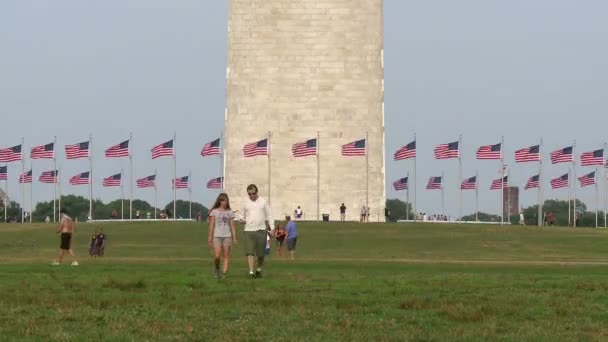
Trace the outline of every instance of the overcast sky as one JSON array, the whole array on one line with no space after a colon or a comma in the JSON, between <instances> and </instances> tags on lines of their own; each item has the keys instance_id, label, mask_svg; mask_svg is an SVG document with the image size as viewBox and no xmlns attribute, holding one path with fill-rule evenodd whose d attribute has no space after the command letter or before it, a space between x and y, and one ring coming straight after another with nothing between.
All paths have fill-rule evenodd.
<instances>
[{"instance_id":1,"label":"overcast sky","mask_svg":"<svg viewBox=\"0 0 608 342\"><path fill-rule=\"evenodd\" d=\"M477 146L498 143L504 134L508 165L513 165L513 150L543 141L545 158L550 151L576 142L576 153L601 148L607 139L608 109L608 1L602 0L423 1L385 0L385 80L387 172L387 198L406 196L391 189L392 181L404 175L412 165L411 161L392 162L393 151L412 140L415 132L418 138L418 210L433 213L441 211L440 192L423 190L428 177L446 173L446 205L449 215L458 214L458 165L456 160L435 161L432 155L433 145L455 141L462 133L464 177L473 176L478 169L480 178L480 210L499 213L501 193L488 191L491 180L498 177L499 162L473 160ZM101 189L100 178L128 168L127 159L103 160L103 149L134 135L135 178L146 176L159 169L159 206L172 200L170 181L172 174L172 159L150 160L149 153L151 146L170 139L177 131L178 177L193 172L193 199L208 205L217 194L204 188L207 179L219 176L218 158L201 158L198 154L203 144L218 137L224 125L227 9L226 1L113 0L99 1L2 0L0 4L0 115L3 129L0 138L0 147L16 145L24 138L26 149L58 139L58 146L84 141L92 133L96 176L94 194L106 202L120 196L118 189ZM510 172L512 185L522 186L537 170L537 164L516 165ZM64 184L69 177L88 168L87 160L65 161L61 152L60 165ZM19 199L19 187L15 180L22 166L12 163L9 170L9 196ZM34 201L52 199L52 186L34 183ZM568 165L546 166L545 189L549 179L567 172ZM590 207L595 207L593 187L577 191ZM34 177L51 168L50 161L33 161ZM535 204L537 191L522 191L522 205ZM465 193L464 213L474 211L474 192ZM64 192L88 196L87 186L65 186ZM152 202L153 190L136 190L135 196ZM546 197L566 199L567 192L546 190ZM593 170L579 167L578 174ZM177 195L186 200L186 190Z\"/></svg>"}]
</instances>

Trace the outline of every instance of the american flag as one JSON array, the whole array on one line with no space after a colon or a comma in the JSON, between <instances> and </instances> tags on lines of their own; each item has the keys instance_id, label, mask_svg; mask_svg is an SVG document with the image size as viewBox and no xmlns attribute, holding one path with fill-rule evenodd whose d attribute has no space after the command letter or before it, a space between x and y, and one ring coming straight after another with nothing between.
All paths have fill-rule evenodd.
<instances>
[{"instance_id":1,"label":"american flag","mask_svg":"<svg viewBox=\"0 0 608 342\"><path fill-rule=\"evenodd\" d=\"M477 178L476 176L465 179L461 184L461 189L464 190L476 190L477 188Z\"/></svg>"},{"instance_id":2,"label":"american flag","mask_svg":"<svg viewBox=\"0 0 608 342\"><path fill-rule=\"evenodd\" d=\"M189 188L189 176L185 176L173 180L172 182L174 188L179 189Z\"/></svg>"},{"instance_id":3,"label":"american flag","mask_svg":"<svg viewBox=\"0 0 608 342\"><path fill-rule=\"evenodd\" d=\"M573 160L573 146L571 146L552 152L550 155L552 163L553 164L565 162L572 162Z\"/></svg>"},{"instance_id":4,"label":"american flag","mask_svg":"<svg viewBox=\"0 0 608 342\"><path fill-rule=\"evenodd\" d=\"M540 175L536 175L531 177L530 177L526 184L524 189L527 190L534 188L539 188L540 186Z\"/></svg>"},{"instance_id":5,"label":"american flag","mask_svg":"<svg viewBox=\"0 0 608 342\"><path fill-rule=\"evenodd\" d=\"M502 159L501 143L493 145L491 145L481 146L476 153L476 158L480 160L498 160Z\"/></svg>"},{"instance_id":6,"label":"american flag","mask_svg":"<svg viewBox=\"0 0 608 342\"><path fill-rule=\"evenodd\" d=\"M0 166L0 180L7 180L7 166Z\"/></svg>"},{"instance_id":7,"label":"american flag","mask_svg":"<svg viewBox=\"0 0 608 342\"><path fill-rule=\"evenodd\" d=\"M205 144L200 154L201 154L202 157L215 155L219 155L220 153L220 138L219 138Z\"/></svg>"},{"instance_id":8,"label":"american flag","mask_svg":"<svg viewBox=\"0 0 608 342\"><path fill-rule=\"evenodd\" d=\"M84 158L89 157L89 141L85 141L87 142L83 142L71 145L66 145L65 148L66 158L69 159L73 159Z\"/></svg>"},{"instance_id":9,"label":"american flag","mask_svg":"<svg viewBox=\"0 0 608 342\"><path fill-rule=\"evenodd\" d=\"M155 146L151 149L152 155L152 159L154 159L165 156L173 156L174 154L173 140L171 140Z\"/></svg>"},{"instance_id":10,"label":"american flag","mask_svg":"<svg viewBox=\"0 0 608 342\"><path fill-rule=\"evenodd\" d=\"M90 173L88 172L84 172L79 174L78 174L70 178L69 183L72 185L85 185L89 184Z\"/></svg>"},{"instance_id":11,"label":"american flag","mask_svg":"<svg viewBox=\"0 0 608 342\"><path fill-rule=\"evenodd\" d=\"M442 177L430 177L430 178L425 189L432 190L442 189Z\"/></svg>"},{"instance_id":12,"label":"american flag","mask_svg":"<svg viewBox=\"0 0 608 342\"><path fill-rule=\"evenodd\" d=\"M30 170L23 173L19 176L19 183L32 183L32 170Z\"/></svg>"},{"instance_id":13,"label":"american flag","mask_svg":"<svg viewBox=\"0 0 608 342\"><path fill-rule=\"evenodd\" d=\"M540 151L540 145L535 145L530 147L517 150L515 153L515 161L518 162L528 162L539 161L541 160Z\"/></svg>"},{"instance_id":14,"label":"american flag","mask_svg":"<svg viewBox=\"0 0 608 342\"><path fill-rule=\"evenodd\" d=\"M0 162L4 162L6 163L11 162L18 161L22 160L22 154L21 152L22 148L21 144L16 146L10 147L8 148L0 149Z\"/></svg>"},{"instance_id":15,"label":"american flag","mask_svg":"<svg viewBox=\"0 0 608 342\"><path fill-rule=\"evenodd\" d=\"M407 190L408 188L408 177L403 177L405 178L401 178L393 182L393 186L394 190L398 191Z\"/></svg>"},{"instance_id":16,"label":"american flag","mask_svg":"<svg viewBox=\"0 0 608 342\"><path fill-rule=\"evenodd\" d=\"M102 184L103 187L117 187L121 186L121 182L122 174L120 173L118 174L116 174L109 177L104 178Z\"/></svg>"},{"instance_id":17,"label":"american flag","mask_svg":"<svg viewBox=\"0 0 608 342\"><path fill-rule=\"evenodd\" d=\"M244 145L243 150L244 157L251 157L264 155L268 155L268 139L264 139L259 141L251 143Z\"/></svg>"},{"instance_id":18,"label":"american flag","mask_svg":"<svg viewBox=\"0 0 608 342\"><path fill-rule=\"evenodd\" d=\"M55 171L45 171L40 175L39 180L40 182L45 183L49 183L53 184L58 182L58 170L53 170Z\"/></svg>"},{"instance_id":19,"label":"american flag","mask_svg":"<svg viewBox=\"0 0 608 342\"><path fill-rule=\"evenodd\" d=\"M417 157L416 156L416 141L413 141L397 150L394 154L394 160L403 160L413 158Z\"/></svg>"},{"instance_id":20,"label":"american flag","mask_svg":"<svg viewBox=\"0 0 608 342\"><path fill-rule=\"evenodd\" d=\"M436 146L434 150L435 159L442 159L459 158L460 154L459 153L459 142L451 142L453 143L445 144L441 144Z\"/></svg>"},{"instance_id":21,"label":"american flag","mask_svg":"<svg viewBox=\"0 0 608 342\"><path fill-rule=\"evenodd\" d=\"M218 178L214 178L208 181L206 186L210 189L221 189L222 187L223 181L223 177L216 177Z\"/></svg>"},{"instance_id":22,"label":"american flag","mask_svg":"<svg viewBox=\"0 0 608 342\"><path fill-rule=\"evenodd\" d=\"M49 144L37 146L31 149L30 159L53 159L54 157L54 143L49 143Z\"/></svg>"},{"instance_id":23,"label":"american flag","mask_svg":"<svg viewBox=\"0 0 608 342\"><path fill-rule=\"evenodd\" d=\"M342 145L341 152L342 156L365 156L366 154L366 142L365 138L360 140L354 141L344 145Z\"/></svg>"},{"instance_id":24,"label":"american flag","mask_svg":"<svg viewBox=\"0 0 608 342\"><path fill-rule=\"evenodd\" d=\"M507 188L508 186L508 176L503 177L505 178L500 178L492 181L492 183L490 189L493 190L499 190L503 188Z\"/></svg>"},{"instance_id":25,"label":"american flag","mask_svg":"<svg viewBox=\"0 0 608 342\"><path fill-rule=\"evenodd\" d=\"M569 185L569 174L568 174L561 175L563 176L551 180L551 185L552 189L556 189L568 187Z\"/></svg>"},{"instance_id":26,"label":"american flag","mask_svg":"<svg viewBox=\"0 0 608 342\"><path fill-rule=\"evenodd\" d=\"M136 183L137 187L139 188L143 188L154 187L155 185L155 181L156 175L151 175L137 180Z\"/></svg>"},{"instance_id":27,"label":"american flag","mask_svg":"<svg viewBox=\"0 0 608 342\"><path fill-rule=\"evenodd\" d=\"M308 156L312 156L317 155L317 140L316 138L314 139L310 139L304 142L296 143L292 146L292 153L295 158Z\"/></svg>"},{"instance_id":28,"label":"american flag","mask_svg":"<svg viewBox=\"0 0 608 342\"><path fill-rule=\"evenodd\" d=\"M589 152L582 153L580 157L581 159L581 166L592 166L597 165L601 166L604 165L604 149L599 149L601 150L597 150Z\"/></svg>"},{"instance_id":29,"label":"american flag","mask_svg":"<svg viewBox=\"0 0 608 342\"><path fill-rule=\"evenodd\" d=\"M129 155L129 140L127 140L115 145L114 145L105 150L105 157L109 158L128 157Z\"/></svg>"},{"instance_id":30,"label":"american flag","mask_svg":"<svg viewBox=\"0 0 608 342\"><path fill-rule=\"evenodd\" d=\"M583 187L593 185L597 184L596 183L596 175L595 171L588 174L582 176L577 179L579 180L581 187Z\"/></svg>"}]
</instances>

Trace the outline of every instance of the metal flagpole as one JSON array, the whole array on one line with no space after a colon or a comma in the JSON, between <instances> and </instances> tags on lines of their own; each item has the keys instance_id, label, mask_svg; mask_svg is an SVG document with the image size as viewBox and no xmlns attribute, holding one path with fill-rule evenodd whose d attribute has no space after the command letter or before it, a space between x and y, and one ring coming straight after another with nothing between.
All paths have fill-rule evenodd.
<instances>
[{"instance_id":1,"label":"metal flagpole","mask_svg":"<svg viewBox=\"0 0 608 342\"><path fill-rule=\"evenodd\" d=\"M174 167L173 188L173 219L175 222L176 218L176 168L176 134L174 131L173 144L173 151Z\"/></svg>"},{"instance_id":2,"label":"metal flagpole","mask_svg":"<svg viewBox=\"0 0 608 342\"><path fill-rule=\"evenodd\" d=\"M32 180L30 183L30 204L29 221L31 224L32 220L32 215L34 210L33 205L33 185L34 181L33 176L33 164L34 163L30 162L31 164Z\"/></svg>"},{"instance_id":3,"label":"metal flagpole","mask_svg":"<svg viewBox=\"0 0 608 342\"><path fill-rule=\"evenodd\" d=\"M93 182L92 161L92 134L90 134L89 145L89 162L90 166L89 177L89 220L93 220L92 211L92 190Z\"/></svg>"},{"instance_id":4,"label":"metal flagpole","mask_svg":"<svg viewBox=\"0 0 608 342\"><path fill-rule=\"evenodd\" d=\"M24 223L24 208L25 200L24 187L25 183L23 181L21 184L21 222ZM21 147L21 151L22 171L22 175L24 174L25 170L25 166L24 149L25 151L24 144L24 138L22 138Z\"/></svg>"},{"instance_id":5,"label":"metal flagpole","mask_svg":"<svg viewBox=\"0 0 608 342\"><path fill-rule=\"evenodd\" d=\"M596 171L594 175L595 189L596 204L595 217L595 227L597 228L599 227L598 222L598 217L599 199L598 184L597 180L597 176L599 171L597 167L596 166Z\"/></svg>"},{"instance_id":6,"label":"metal flagpole","mask_svg":"<svg viewBox=\"0 0 608 342\"><path fill-rule=\"evenodd\" d=\"M478 174L478 170L476 170L475 186L476 198L476 204L475 217L475 221L478 222L479 202L479 185L478 187L479 181Z\"/></svg>"},{"instance_id":7,"label":"metal flagpole","mask_svg":"<svg viewBox=\"0 0 608 342\"><path fill-rule=\"evenodd\" d=\"M444 171L442 171L441 182L441 191L442 209L442 215L445 215L445 204L444 187L444 180L445 182L444 175Z\"/></svg>"},{"instance_id":8,"label":"metal flagpole","mask_svg":"<svg viewBox=\"0 0 608 342\"><path fill-rule=\"evenodd\" d=\"M53 192L53 223L57 222L56 221L56 210L57 190L57 182L54 182ZM56 153L57 139L55 135L54 139L53 148L53 171L55 175L55 177L58 177L57 171L56 160Z\"/></svg>"},{"instance_id":9,"label":"metal flagpole","mask_svg":"<svg viewBox=\"0 0 608 342\"><path fill-rule=\"evenodd\" d=\"M154 219L157 219L157 171L155 168L154 187Z\"/></svg>"},{"instance_id":10,"label":"metal flagpole","mask_svg":"<svg viewBox=\"0 0 608 342\"><path fill-rule=\"evenodd\" d=\"M58 198L58 211L61 212L61 183L59 175L60 171L58 168L57 173L56 175L57 177Z\"/></svg>"},{"instance_id":11,"label":"metal flagpole","mask_svg":"<svg viewBox=\"0 0 608 342\"><path fill-rule=\"evenodd\" d=\"M569 180L568 187L568 218L567 223L569 227L570 225L571 221L571 190L572 184L571 186L572 180L571 174L571 170L569 167L568 174L568 182Z\"/></svg>"},{"instance_id":12,"label":"metal flagpole","mask_svg":"<svg viewBox=\"0 0 608 342\"><path fill-rule=\"evenodd\" d=\"M130 194L129 215L129 219L132 220L133 210L132 205L133 207L133 159L132 148L133 150L132 141L132 133L130 133L129 140L129 157L130 167L129 186ZM122 170L121 172L121 186L122 184Z\"/></svg>"},{"instance_id":13,"label":"metal flagpole","mask_svg":"<svg viewBox=\"0 0 608 342\"><path fill-rule=\"evenodd\" d=\"M604 165L602 165L604 172L605 194L605 201L604 220L604 228L608 227L607 223L608 213L608 143L604 143Z\"/></svg>"},{"instance_id":14,"label":"metal flagpole","mask_svg":"<svg viewBox=\"0 0 608 342\"><path fill-rule=\"evenodd\" d=\"M124 220L124 188L122 180L123 176L123 170L121 167L121 183L120 187L121 191L121 220L125 221Z\"/></svg>"},{"instance_id":15,"label":"metal flagpole","mask_svg":"<svg viewBox=\"0 0 608 342\"><path fill-rule=\"evenodd\" d=\"M543 194L542 190L543 184L543 174L542 151L542 144L543 142L541 137L539 148L539 177L538 200L538 214L537 223L539 227L543 227Z\"/></svg>"},{"instance_id":16,"label":"metal flagpole","mask_svg":"<svg viewBox=\"0 0 608 342\"><path fill-rule=\"evenodd\" d=\"M267 177L268 185L268 203L270 204L272 203L271 194L271 142L271 133L272 132L268 131L267 140L267 161L268 163L267 168L268 173Z\"/></svg>"},{"instance_id":17,"label":"metal flagpole","mask_svg":"<svg viewBox=\"0 0 608 342\"><path fill-rule=\"evenodd\" d=\"M576 219L577 215L576 202L576 182L575 184L577 177L576 168L576 164L575 151L576 141L574 141L572 153L573 165L573 171L574 175L573 180L574 185L573 190L573 200L574 198L573 207L573 227L576 227Z\"/></svg>"},{"instance_id":18,"label":"metal flagpole","mask_svg":"<svg viewBox=\"0 0 608 342\"><path fill-rule=\"evenodd\" d=\"M459 158L458 156L459 164L459 178L460 182L462 181L463 177L462 156L462 135L459 135L459 146L458 144L459 152ZM462 219L463 211L463 192L462 187L458 183L459 189L459 216L458 220L460 221ZM443 214L445 215L445 211Z\"/></svg>"},{"instance_id":19,"label":"metal flagpole","mask_svg":"<svg viewBox=\"0 0 608 342\"><path fill-rule=\"evenodd\" d=\"M416 220L417 214L417 172L416 174L417 169L416 165L417 153L417 143L416 132L414 135L414 140L416 148L416 153L414 157L413 166L413 175L414 181L413 179L414 189L414 198L413 209L414 221ZM409 185L408 183L408 187L409 189ZM409 183L409 178L408 181Z\"/></svg>"},{"instance_id":20,"label":"metal flagpole","mask_svg":"<svg viewBox=\"0 0 608 342\"><path fill-rule=\"evenodd\" d=\"M501 166L501 216L501 225L504 225L504 179L505 175L504 158L504 152L503 154L504 148L504 136L502 136L501 139L501 157L500 162Z\"/></svg>"},{"instance_id":21,"label":"metal flagpole","mask_svg":"<svg viewBox=\"0 0 608 342\"><path fill-rule=\"evenodd\" d=\"M5 181L5 190L3 202L4 202L4 221L7 222L7 211L8 207L7 203L8 199L8 164L5 163L5 165L7 172L7 177Z\"/></svg>"},{"instance_id":22,"label":"metal flagpole","mask_svg":"<svg viewBox=\"0 0 608 342\"><path fill-rule=\"evenodd\" d=\"M320 212L320 133L318 130L317 134L316 145L316 151L317 173L317 220L321 221L322 220Z\"/></svg>"},{"instance_id":23,"label":"metal flagpole","mask_svg":"<svg viewBox=\"0 0 608 342\"><path fill-rule=\"evenodd\" d=\"M225 153L224 148L224 132L221 132L220 136L219 145L220 150L219 161L220 172L219 175L221 178L220 192L223 192L224 188L224 169L223 167L225 155L223 154Z\"/></svg>"},{"instance_id":24,"label":"metal flagpole","mask_svg":"<svg viewBox=\"0 0 608 342\"><path fill-rule=\"evenodd\" d=\"M409 192L410 192L409 187L410 178L409 177L409 170L407 173L407 178L406 199L407 203L406 208L406 220L410 221L409 220L409 210L411 206Z\"/></svg>"},{"instance_id":25,"label":"metal flagpole","mask_svg":"<svg viewBox=\"0 0 608 342\"><path fill-rule=\"evenodd\" d=\"M192 217L192 194L191 181L192 183L191 176L191 171L189 172L188 181L189 199L189 218L191 221Z\"/></svg>"},{"instance_id":26,"label":"metal flagpole","mask_svg":"<svg viewBox=\"0 0 608 342\"><path fill-rule=\"evenodd\" d=\"M369 159L368 154L369 148L368 150L369 145L368 132L366 132L365 145L365 150L366 170L366 210L369 211ZM366 220L368 219L366 216Z\"/></svg>"}]
</instances>

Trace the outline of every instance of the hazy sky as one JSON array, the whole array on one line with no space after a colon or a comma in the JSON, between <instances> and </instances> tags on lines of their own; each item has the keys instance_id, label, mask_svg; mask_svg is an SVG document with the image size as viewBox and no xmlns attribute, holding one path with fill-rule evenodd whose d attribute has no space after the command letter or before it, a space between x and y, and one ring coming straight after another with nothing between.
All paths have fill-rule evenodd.
<instances>
[{"instance_id":1,"label":"hazy sky","mask_svg":"<svg viewBox=\"0 0 608 342\"><path fill-rule=\"evenodd\" d=\"M437 161L432 158L433 145L455 141L463 134L464 177L480 172L480 210L497 213L500 209L500 192L488 191L491 180L498 177L499 162L473 160L478 145L498 143L504 134L508 165L513 165L513 150L544 140L544 154L577 141L577 152L601 148L607 139L608 87L608 2L601 0L426 1L385 0L385 59L387 179L387 196L405 198L405 192L397 193L390 188L393 180L403 176L412 165L410 161L392 162L393 151L412 140L415 132L418 138L418 209L431 213L440 211L440 192L423 190L429 176L446 174L446 206L450 215L458 214L458 165L456 160ZM95 181L94 196L106 201L119 197L119 189L100 188L100 178L128 168L127 160L103 160L103 149L134 135L135 178L146 176L159 169L159 206L172 200L170 181L173 173L171 158L152 161L148 152L153 145L170 139L177 131L178 177L193 172L193 199L208 205L217 193L204 188L207 179L219 176L218 158L201 158L198 154L203 144L218 137L224 125L227 9L226 1L151 0L61 1L3 0L0 4L0 115L3 128L0 147L16 145L24 138L27 151L34 145L49 143L56 134L59 147L86 140L93 133ZM510 172L512 185L523 186L528 177L538 172L536 163L515 166ZM65 161L61 152L60 165L64 184L69 177L88 168L87 160ZM19 185L15 182L22 165L12 163L9 170L9 196L19 199ZM34 201L52 199L52 186L34 182ZM567 165L546 166L545 189L549 179L567 172ZM51 168L50 161L33 161L34 177ZM537 191L522 191L522 205L535 204ZM64 192L88 196L87 186L64 186ZM474 192L464 193L465 213L474 211ZM594 189L578 190L589 206L594 207ZM153 202L153 190L135 190L135 196ZM566 191L546 191L546 197L566 199ZM177 198L187 199L187 191L180 191ZM593 170L578 168L579 174Z\"/></svg>"}]
</instances>

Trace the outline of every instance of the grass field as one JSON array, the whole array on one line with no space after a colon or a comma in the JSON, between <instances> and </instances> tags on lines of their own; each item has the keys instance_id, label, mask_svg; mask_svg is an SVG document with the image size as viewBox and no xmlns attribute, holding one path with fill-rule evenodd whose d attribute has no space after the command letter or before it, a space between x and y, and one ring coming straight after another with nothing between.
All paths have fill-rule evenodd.
<instances>
[{"instance_id":1,"label":"grass field","mask_svg":"<svg viewBox=\"0 0 608 342\"><path fill-rule=\"evenodd\" d=\"M210 252L206 244L207 225L190 223L127 223L117 224L79 225L75 245L82 266L49 267L56 253L58 239L51 225L0 225L0 340L125 340L322 340L326 341L453 340L508 340L513 341L608 340L608 231L588 229L496 227L417 224L368 224L300 223L297 261L292 263L273 255L269 258L263 279L248 279L242 244L236 247L233 264L227 278L219 281L212 278ZM91 230L102 226L109 237L105 259L89 259L85 254Z\"/></svg>"}]
</instances>

